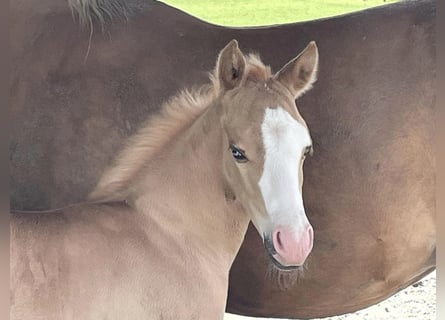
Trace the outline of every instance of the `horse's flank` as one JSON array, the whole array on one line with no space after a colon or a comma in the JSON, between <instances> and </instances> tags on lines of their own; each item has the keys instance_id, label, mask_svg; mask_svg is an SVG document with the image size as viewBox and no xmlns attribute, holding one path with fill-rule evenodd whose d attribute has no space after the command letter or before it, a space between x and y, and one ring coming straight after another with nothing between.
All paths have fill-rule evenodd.
<instances>
[{"instance_id":1,"label":"horse's flank","mask_svg":"<svg viewBox=\"0 0 445 320\"><path fill-rule=\"evenodd\" d=\"M215 96L215 91L213 86L206 86L199 90L191 91L186 90L171 99L162 106L160 113L150 118L135 135L130 138L126 146L116 159L115 164L108 169L102 177L94 191L88 196L92 200L111 201L122 200L125 196L122 191L135 176L155 155L162 147L194 121L209 105Z\"/></svg>"},{"instance_id":2,"label":"horse's flank","mask_svg":"<svg viewBox=\"0 0 445 320\"><path fill-rule=\"evenodd\" d=\"M132 136L116 159L114 164L109 167L102 176L93 192L89 196L90 200L97 201L121 201L125 199L128 186L141 171L165 144L172 140L199 117L219 94L220 90L217 79L218 75L216 70L209 75L210 83L191 90L184 90L162 105L160 112L156 115L150 117L148 121L141 127L137 134ZM257 55L251 54L246 57L246 78L256 81L263 81L271 76L271 68L263 64Z\"/></svg>"}]
</instances>

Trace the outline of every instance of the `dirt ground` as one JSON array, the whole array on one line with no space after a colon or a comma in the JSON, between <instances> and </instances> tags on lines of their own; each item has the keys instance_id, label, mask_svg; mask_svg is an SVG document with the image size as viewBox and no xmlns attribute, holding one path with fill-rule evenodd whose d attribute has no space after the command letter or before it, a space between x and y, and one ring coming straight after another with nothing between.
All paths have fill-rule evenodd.
<instances>
[{"instance_id":1,"label":"dirt ground","mask_svg":"<svg viewBox=\"0 0 445 320\"><path fill-rule=\"evenodd\" d=\"M407 319L424 320L436 320L436 273L435 271L415 284L398 293L386 300L380 303L357 312L334 317L322 318L325 320L403 320ZM224 320L240 320L259 319L268 320L264 318L253 318L237 316L226 314Z\"/></svg>"}]
</instances>

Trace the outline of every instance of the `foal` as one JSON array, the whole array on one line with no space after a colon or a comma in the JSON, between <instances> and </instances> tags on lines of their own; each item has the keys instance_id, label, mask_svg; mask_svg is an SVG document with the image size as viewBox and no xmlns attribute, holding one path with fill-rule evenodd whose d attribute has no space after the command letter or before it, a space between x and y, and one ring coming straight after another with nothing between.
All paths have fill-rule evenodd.
<instances>
[{"instance_id":1,"label":"foal","mask_svg":"<svg viewBox=\"0 0 445 320\"><path fill-rule=\"evenodd\" d=\"M233 39L220 53L211 84L193 93L183 92L165 104L160 115L154 117L130 140L113 165L104 174L90 197L94 203L74 206L55 212L11 216L11 319L120 319L222 319L225 308L229 269L241 244L249 222L253 222L263 240L272 262L280 269L295 268L302 265L312 248L313 232L304 211L301 191L303 160L312 150L311 139L306 125L296 108L295 99L310 88L315 79L318 60L317 46L313 42L299 55L274 74L255 56L244 56Z\"/></svg>"}]
</instances>

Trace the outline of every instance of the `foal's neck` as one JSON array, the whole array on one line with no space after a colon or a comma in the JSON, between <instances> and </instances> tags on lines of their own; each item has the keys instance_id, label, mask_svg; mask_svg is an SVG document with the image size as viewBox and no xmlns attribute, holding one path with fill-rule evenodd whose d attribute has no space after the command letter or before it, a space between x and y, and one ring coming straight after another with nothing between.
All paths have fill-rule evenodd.
<instances>
[{"instance_id":1,"label":"foal's neck","mask_svg":"<svg viewBox=\"0 0 445 320\"><path fill-rule=\"evenodd\" d=\"M238 201L226 198L224 180L222 170L222 136L223 132L220 123L219 106L215 103L208 107L200 117L165 147L152 162L137 186L138 191L132 202L138 211L157 221L159 226L165 226L170 231L174 230L180 233L188 233L199 252L225 267L228 271L242 242L248 225L249 219Z\"/></svg>"}]
</instances>

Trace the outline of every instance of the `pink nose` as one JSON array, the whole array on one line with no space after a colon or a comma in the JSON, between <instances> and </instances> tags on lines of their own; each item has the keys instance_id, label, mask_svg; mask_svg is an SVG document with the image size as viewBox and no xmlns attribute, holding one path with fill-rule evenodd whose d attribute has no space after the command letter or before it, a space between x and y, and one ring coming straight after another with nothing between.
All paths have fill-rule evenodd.
<instances>
[{"instance_id":1,"label":"pink nose","mask_svg":"<svg viewBox=\"0 0 445 320\"><path fill-rule=\"evenodd\" d=\"M278 255L278 259L280 263L286 266L301 266L307 258L313 247L313 229L309 224L305 230L305 231L297 234L288 228L279 227L273 231L273 242L274 248Z\"/></svg>"}]
</instances>

